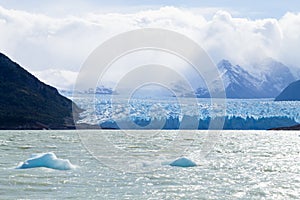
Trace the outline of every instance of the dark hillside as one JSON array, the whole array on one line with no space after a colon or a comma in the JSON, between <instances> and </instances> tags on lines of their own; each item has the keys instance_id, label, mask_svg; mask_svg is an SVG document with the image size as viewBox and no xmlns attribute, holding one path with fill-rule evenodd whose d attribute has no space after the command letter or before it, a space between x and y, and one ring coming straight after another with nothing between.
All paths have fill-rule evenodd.
<instances>
[{"instance_id":1,"label":"dark hillside","mask_svg":"<svg viewBox=\"0 0 300 200\"><path fill-rule=\"evenodd\" d=\"M59 94L56 88L50 86L43 83L16 63L12 61L6 56L0 53L0 129L40 129L44 128L57 129L65 129L74 127L74 123L72 113L72 101ZM74 106L75 110L79 112L81 111L75 104Z\"/></svg>"}]
</instances>

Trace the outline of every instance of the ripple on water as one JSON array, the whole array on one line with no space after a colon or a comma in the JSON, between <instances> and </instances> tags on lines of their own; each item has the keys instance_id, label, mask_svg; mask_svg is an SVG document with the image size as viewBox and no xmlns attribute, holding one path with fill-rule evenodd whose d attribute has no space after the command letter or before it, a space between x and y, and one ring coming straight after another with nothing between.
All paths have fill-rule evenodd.
<instances>
[{"instance_id":1,"label":"ripple on water","mask_svg":"<svg viewBox=\"0 0 300 200\"><path fill-rule=\"evenodd\" d=\"M193 168L177 168L153 164L143 165L141 167L155 168L155 170L149 170L143 173L125 173L111 169L88 153L84 146L78 143L79 139L76 131L50 131L42 132L36 131L24 132L13 131L0 133L0 179L0 199L17 199L21 198L38 199L38 197L60 199L76 198L107 199L233 199L297 199L300 195L300 163L299 159L300 151L300 140L298 132L234 131L224 131L220 139L206 159L201 161L201 166ZM43 168L18 171L12 168L33 153L47 152L52 151L61 157L69 160L76 165L81 167L75 170L63 171L47 170ZM132 142L127 138L119 138L118 146L138 151L140 147L146 152L154 153L149 150L157 150L172 140L165 135L160 138L157 134L156 143L150 143L154 147L148 146L148 141L142 142ZM201 144L201 131L196 131L200 138L194 137L194 144ZM110 132L100 131L99 134L103 133L107 134ZM161 163L168 160L160 160L156 163ZM31 148L18 148L27 146ZM85 134L90 133L85 130ZM126 157L120 159L126 160Z\"/></svg>"}]
</instances>

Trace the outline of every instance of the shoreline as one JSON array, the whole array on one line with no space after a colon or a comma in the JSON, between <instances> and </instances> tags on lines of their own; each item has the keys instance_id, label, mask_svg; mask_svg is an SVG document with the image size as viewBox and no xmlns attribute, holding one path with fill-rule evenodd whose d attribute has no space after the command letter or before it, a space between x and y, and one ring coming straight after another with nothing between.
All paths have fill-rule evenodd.
<instances>
[{"instance_id":1,"label":"shoreline","mask_svg":"<svg viewBox=\"0 0 300 200\"><path fill-rule=\"evenodd\" d=\"M40 125L36 126L30 126L26 125L17 127L0 127L0 130L12 130L10 131L17 130L66 130L120 130L122 129L108 128L103 128L97 125L93 125L82 123L83 124L71 125L67 125L63 127L54 127L48 128L50 127ZM223 129L220 131L232 131L236 130L241 131L296 131L300 130L300 124L297 125L288 127L280 127L268 129ZM126 129L127 130L182 130L189 131L194 129ZM195 130L205 130L209 130L207 129L195 129Z\"/></svg>"},{"instance_id":2,"label":"shoreline","mask_svg":"<svg viewBox=\"0 0 300 200\"><path fill-rule=\"evenodd\" d=\"M73 130L80 129L78 130L85 129L93 129L95 130L102 129L100 126L87 124L84 123L80 124L75 124L77 125L72 124L68 125L69 124L63 125L53 125L51 126L47 125L37 122L34 123L26 124L18 126L0 126L0 130Z\"/></svg>"},{"instance_id":3,"label":"shoreline","mask_svg":"<svg viewBox=\"0 0 300 200\"><path fill-rule=\"evenodd\" d=\"M290 130L291 131L296 130L300 130L300 124L297 124L297 125L286 127L281 127L269 129L267 130L278 130L276 131L285 130Z\"/></svg>"}]
</instances>

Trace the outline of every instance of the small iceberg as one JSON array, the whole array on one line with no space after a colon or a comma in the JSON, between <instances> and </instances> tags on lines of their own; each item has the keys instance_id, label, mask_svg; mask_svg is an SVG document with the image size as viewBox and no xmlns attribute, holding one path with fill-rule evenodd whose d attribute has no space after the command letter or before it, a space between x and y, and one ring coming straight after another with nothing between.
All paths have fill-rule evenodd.
<instances>
[{"instance_id":1,"label":"small iceberg","mask_svg":"<svg viewBox=\"0 0 300 200\"><path fill-rule=\"evenodd\" d=\"M197 166L197 164L191 160L187 158L183 157L179 157L181 158L178 158L169 164L170 166L183 167L193 167Z\"/></svg>"},{"instance_id":2,"label":"small iceberg","mask_svg":"<svg viewBox=\"0 0 300 200\"><path fill-rule=\"evenodd\" d=\"M59 170L70 170L76 167L73 166L70 161L66 159L63 159L57 158L55 154L51 152L47 152L49 153L32 154L32 156L24 162L20 163L16 168L17 169L24 169L42 167L49 168Z\"/></svg>"}]
</instances>

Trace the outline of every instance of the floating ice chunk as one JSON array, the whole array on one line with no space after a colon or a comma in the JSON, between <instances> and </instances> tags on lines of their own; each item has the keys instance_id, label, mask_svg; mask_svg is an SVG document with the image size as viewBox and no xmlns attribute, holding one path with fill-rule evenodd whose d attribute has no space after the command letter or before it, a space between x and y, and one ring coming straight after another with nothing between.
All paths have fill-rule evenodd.
<instances>
[{"instance_id":1,"label":"floating ice chunk","mask_svg":"<svg viewBox=\"0 0 300 200\"><path fill-rule=\"evenodd\" d=\"M171 161L170 166L185 167L192 167L197 166L197 164L191 160L187 158L183 157L179 157L181 158L178 158L172 162Z\"/></svg>"},{"instance_id":2,"label":"floating ice chunk","mask_svg":"<svg viewBox=\"0 0 300 200\"><path fill-rule=\"evenodd\" d=\"M60 170L69 170L74 168L74 167L70 162L69 160L65 159L61 159L57 158L55 154L51 152L47 152L49 153L32 154L31 157L24 162L21 163L15 168L20 169L35 168L39 167L43 167Z\"/></svg>"}]
</instances>

